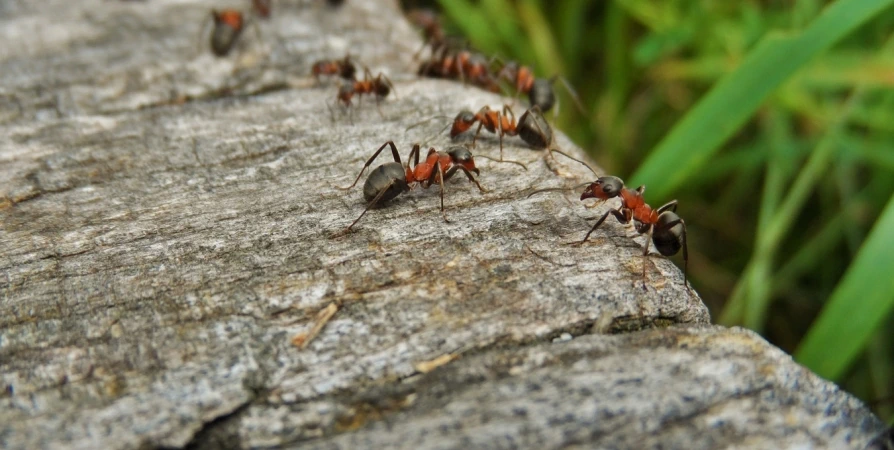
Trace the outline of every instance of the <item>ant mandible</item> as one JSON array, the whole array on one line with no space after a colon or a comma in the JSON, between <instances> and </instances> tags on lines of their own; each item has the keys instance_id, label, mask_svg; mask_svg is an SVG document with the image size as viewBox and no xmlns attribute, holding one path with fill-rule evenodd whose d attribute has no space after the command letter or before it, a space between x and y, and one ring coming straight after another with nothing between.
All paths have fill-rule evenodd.
<instances>
[{"instance_id":1,"label":"ant mandible","mask_svg":"<svg viewBox=\"0 0 894 450\"><path fill-rule=\"evenodd\" d=\"M440 185L440 208L444 221L449 223L444 208L444 182L452 177L458 171L462 171L470 181L475 184L482 193L487 192L471 174L479 175L480 171L475 166L474 158L467 148L458 146L452 148L446 152L439 152L433 147L429 149L424 162L420 163L421 148L418 143L414 145L407 159L407 166L403 165L396 147L393 141L388 141L378 148L366 162L355 180L350 186L338 189L348 190L356 185L363 173L386 147L390 147L394 161L380 165L371 171L363 187L364 198L368 203L362 214L340 234L348 233L351 229L371 208L388 201L407 191L417 183L426 189L433 184ZM412 167L409 161L413 161Z\"/></svg>"},{"instance_id":2,"label":"ant mandible","mask_svg":"<svg viewBox=\"0 0 894 450\"><path fill-rule=\"evenodd\" d=\"M350 55L346 55L342 60L322 60L313 64L311 71L318 84L321 76L329 76L336 75L344 79L353 81L355 77L356 67L352 61Z\"/></svg>"},{"instance_id":3,"label":"ant mandible","mask_svg":"<svg viewBox=\"0 0 894 450\"><path fill-rule=\"evenodd\" d=\"M643 196L646 186L641 186L634 190L627 188L620 178L613 176L598 176L594 170L585 164L599 178L587 185L580 197L581 202L592 197L602 201L617 197L621 199L621 205L616 209L611 209L601 216L581 241L574 245L582 245L610 214L623 224L633 223L638 234L648 234L643 253L643 278L646 278L646 266L650 243L654 243L655 248L664 256L673 256L683 249L684 271L684 285L690 290L687 276L688 258L686 227L685 221L676 214L678 200L673 200L656 209L645 203ZM556 189L545 189L532 192L529 196L542 192Z\"/></svg>"}]
</instances>

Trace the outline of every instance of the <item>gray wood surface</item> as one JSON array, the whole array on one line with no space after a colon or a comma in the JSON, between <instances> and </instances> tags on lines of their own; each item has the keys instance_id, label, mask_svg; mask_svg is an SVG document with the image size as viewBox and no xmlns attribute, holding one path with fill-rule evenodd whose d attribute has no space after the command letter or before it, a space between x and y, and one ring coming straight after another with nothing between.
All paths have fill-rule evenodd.
<instances>
[{"instance_id":1,"label":"gray wood surface","mask_svg":"<svg viewBox=\"0 0 894 450\"><path fill-rule=\"evenodd\" d=\"M444 149L453 144L441 129L458 110L513 101L449 81L415 79L412 55L422 44L391 1L350 1L335 11L314 2L279 2L272 21L256 21L229 58L212 57L200 29L216 1L8 1L0 3L0 322L0 442L6 448L239 448L295 445L324 448L543 448L600 446L618 448L764 448L768 445L861 448L885 427L857 400L809 373L752 333L709 326L709 313L695 293L687 291L675 263L655 254L647 260L647 279L641 278L643 237L610 219L583 247L566 245L583 237L591 220L615 203L586 208L574 192L527 196L533 189L575 185L594 177L586 168L559 157L550 170L542 153L507 136L505 153L529 168L478 159L484 194L461 177L446 184L447 224L438 211L438 188L416 189L367 214L351 234L335 236L364 210L361 185L343 192L375 149L393 139L404 158L415 141ZM397 91L379 106L368 98L347 113L335 104L336 82L315 83L308 76L312 62L348 53L393 80ZM473 152L498 157L498 139L487 133ZM557 145L581 158L583 154L561 135Z\"/></svg>"}]
</instances>

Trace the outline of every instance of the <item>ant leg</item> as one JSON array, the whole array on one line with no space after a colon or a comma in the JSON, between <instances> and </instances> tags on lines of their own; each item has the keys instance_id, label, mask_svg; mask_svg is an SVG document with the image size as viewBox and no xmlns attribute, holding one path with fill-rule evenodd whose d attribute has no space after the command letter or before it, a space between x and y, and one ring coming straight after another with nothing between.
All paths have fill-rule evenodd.
<instances>
[{"instance_id":1,"label":"ant leg","mask_svg":"<svg viewBox=\"0 0 894 450\"><path fill-rule=\"evenodd\" d=\"M549 81L554 82L558 79L563 85L571 97L576 107L581 114L586 115L585 109L581 101L579 96L568 81L563 77L562 77L557 74L553 76ZM558 103L557 108L558 110Z\"/></svg>"},{"instance_id":2,"label":"ant leg","mask_svg":"<svg viewBox=\"0 0 894 450\"><path fill-rule=\"evenodd\" d=\"M375 100L377 110L380 116L380 118L384 119L385 117L381 109L381 99L377 94L376 98L376 102Z\"/></svg>"},{"instance_id":3,"label":"ant leg","mask_svg":"<svg viewBox=\"0 0 894 450\"><path fill-rule=\"evenodd\" d=\"M457 169L462 170L470 182L474 183L478 188L481 193L485 193L489 191L482 187L478 181L473 176L468 169L462 166L455 166L450 170ZM448 177L449 179L449 174Z\"/></svg>"},{"instance_id":4,"label":"ant leg","mask_svg":"<svg viewBox=\"0 0 894 450\"><path fill-rule=\"evenodd\" d=\"M407 163L405 167L407 169L412 169L419 165L420 149L420 144L416 143L413 147L407 159ZM410 161L412 161L414 160L412 168L410 166Z\"/></svg>"},{"instance_id":5,"label":"ant leg","mask_svg":"<svg viewBox=\"0 0 894 450\"><path fill-rule=\"evenodd\" d=\"M657 209L656 211L659 215L663 212L669 210L675 212L677 208L677 200L673 200Z\"/></svg>"},{"instance_id":6,"label":"ant leg","mask_svg":"<svg viewBox=\"0 0 894 450\"><path fill-rule=\"evenodd\" d=\"M448 223L451 222L447 218L444 205L445 179L440 162L440 160L434 164L434 169L428 180L428 186L436 182L439 184L440 192L440 198L441 210L442 216L444 221Z\"/></svg>"},{"instance_id":7,"label":"ant leg","mask_svg":"<svg viewBox=\"0 0 894 450\"><path fill-rule=\"evenodd\" d=\"M360 216L351 223L346 229L339 233L334 236L335 237L349 233L354 225L359 222L364 215L380 201L382 197L386 192L390 190L395 181L392 180L389 184L384 187L376 196L366 207Z\"/></svg>"},{"instance_id":8,"label":"ant leg","mask_svg":"<svg viewBox=\"0 0 894 450\"><path fill-rule=\"evenodd\" d=\"M655 225L650 225L648 230L646 243L643 252L643 264L642 275L644 284L642 288L647 289L646 282L646 266L648 262L648 255L651 241L652 241Z\"/></svg>"},{"instance_id":9,"label":"ant leg","mask_svg":"<svg viewBox=\"0 0 894 450\"><path fill-rule=\"evenodd\" d=\"M479 121L479 125L473 138L472 145L473 148L475 148L477 139L484 124L484 122L483 121Z\"/></svg>"},{"instance_id":10,"label":"ant leg","mask_svg":"<svg viewBox=\"0 0 894 450\"><path fill-rule=\"evenodd\" d=\"M336 187L339 189L344 190L348 190L355 186L359 180L363 173L372 163L375 159L381 152L386 146L390 146L395 162L401 163L400 159L399 154L393 141L387 141L375 151L373 155L368 159L363 167L357 177L351 185L347 187Z\"/></svg>"},{"instance_id":11,"label":"ant leg","mask_svg":"<svg viewBox=\"0 0 894 450\"><path fill-rule=\"evenodd\" d=\"M387 76L380 72L378 76L377 77L381 82L385 83L394 94L395 98L397 95L396 89L391 81Z\"/></svg>"},{"instance_id":12,"label":"ant leg","mask_svg":"<svg viewBox=\"0 0 894 450\"><path fill-rule=\"evenodd\" d=\"M679 224L682 225L683 229L681 235L683 255L684 265L684 284L689 292L691 289L688 283L688 255L687 234L685 221L681 218L667 223L662 227L665 229L669 229ZM676 199L663 206L662 209L672 204L676 207Z\"/></svg>"},{"instance_id":13,"label":"ant leg","mask_svg":"<svg viewBox=\"0 0 894 450\"><path fill-rule=\"evenodd\" d=\"M201 28L200 29L197 41L198 45L197 46L197 50L199 54L203 53L202 44L203 38L206 33L207 27L209 23L213 23L214 17L218 14L217 11L212 9L211 13L210 20L204 20Z\"/></svg>"},{"instance_id":14,"label":"ant leg","mask_svg":"<svg viewBox=\"0 0 894 450\"><path fill-rule=\"evenodd\" d=\"M616 217L620 221L624 220L624 215L618 210L612 209L603 214L590 230L585 236L583 240L576 245L581 245L586 242L589 237L606 219L610 214Z\"/></svg>"}]
</instances>

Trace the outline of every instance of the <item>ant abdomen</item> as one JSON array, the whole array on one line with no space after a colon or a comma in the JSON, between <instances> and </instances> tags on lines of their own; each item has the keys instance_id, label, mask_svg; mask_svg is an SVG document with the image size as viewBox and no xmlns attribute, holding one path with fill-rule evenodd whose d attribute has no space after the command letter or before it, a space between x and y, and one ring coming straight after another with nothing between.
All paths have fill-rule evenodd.
<instances>
[{"instance_id":1,"label":"ant abdomen","mask_svg":"<svg viewBox=\"0 0 894 450\"><path fill-rule=\"evenodd\" d=\"M684 232L684 226L679 216L675 213L671 211L665 211L659 215L658 221L653 232L653 243L657 250L664 256L671 256L677 254L681 248L683 244L681 240Z\"/></svg>"},{"instance_id":2,"label":"ant abdomen","mask_svg":"<svg viewBox=\"0 0 894 450\"><path fill-rule=\"evenodd\" d=\"M383 164L371 171L363 187L364 199L368 202L372 202L381 192L381 196L377 203L381 204L386 202L409 190L409 186L406 179L406 173L402 164L395 162Z\"/></svg>"},{"instance_id":3,"label":"ant abdomen","mask_svg":"<svg viewBox=\"0 0 894 450\"><path fill-rule=\"evenodd\" d=\"M535 106L522 115L518 124L518 135L527 143L532 147L538 149L546 149L552 142L552 132L549 125L540 112L539 108Z\"/></svg>"},{"instance_id":4,"label":"ant abdomen","mask_svg":"<svg viewBox=\"0 0 894 450\"><path fill-rule=\"evenodd\" d=\"M529 101L532 106L538 106L543 111L549 111L555 104L555 96L551 80L540 78L536 78L533 83L528 94L529 96Z\"/></svg>"}]
</instances>

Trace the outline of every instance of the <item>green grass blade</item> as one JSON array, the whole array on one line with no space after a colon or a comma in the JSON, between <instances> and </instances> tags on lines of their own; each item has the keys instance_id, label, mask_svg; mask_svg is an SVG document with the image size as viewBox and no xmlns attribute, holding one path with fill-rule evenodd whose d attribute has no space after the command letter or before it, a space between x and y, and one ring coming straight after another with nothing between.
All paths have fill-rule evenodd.
<instances>
[{"instance_id":1,"label":"green grass blade","mask_svg":"<svg viewBox=\"0 0 894 450\"><path fill-rule=\"evenodd\" d=\"M892 197L846 273L795 353L796 359L823 377L833 380L839 379L863 350L875 331L888 320L894 308L894 279L891 275L891 269L894 265L894 197Z\"/></svg>"},{"instance_id":2,"label":"green grass blade","mask_svg":"<svg viewBox=\"0 0 894 450\"><path fill-rule=\"evenodd\" d=\"M463 34L473 43L475 47L486 53L498 53L501 51L499 37L489 22L486 16L478 6L466 0L438 0L445 16L462 31Z\"/></svg>"},{"instance_id":3,"label":"green grass blade","mask_svg":"<svg viewBox=\"0 0 894 450\"><path fill-rule=\"evenodd\" d=\"M654 201L659 203L669 197L673 191L685 183L693 173L702 170L719 147L744 124L771 93L809 61L886 8L894 4L894 0L838 0L827 8L803 32L792 34L775 33L767 36L752 50L735 71L721 79L673 129L651 153L639 170L631 177L629 185L647 185ZM675 167L674 171L668 171L667 167Z\"/></svg>"},{"instance_id":4,"label":"green grass blade","mask_svg":"<svg viewBox=\"0 0 894 450\"><path fill-rule=\"evenodd\" d=\"M550 76L556 73L565 74L564 63L555 38L548 22L533 0L524 0L517 5L522 24L528 35L537 63L539 73L545 73Z\"/></svg>"}]
</instances>

